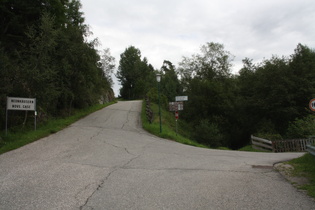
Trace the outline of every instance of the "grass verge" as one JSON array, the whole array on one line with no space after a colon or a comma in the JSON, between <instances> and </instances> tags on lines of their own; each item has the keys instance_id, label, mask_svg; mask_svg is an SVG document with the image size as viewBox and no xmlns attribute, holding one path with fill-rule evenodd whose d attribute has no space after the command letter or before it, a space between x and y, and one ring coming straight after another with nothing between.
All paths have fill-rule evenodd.
<instances>
[{"instance_id":1,"label":"grass verge","mask_svg":"<svg viewBox=\"0 0 315 210\"><path fill-rule=\"evenodd\" d=\"M292 176L299 177L305 177L308 179L308 183L301 186L299 186L299 188L307 191L308 195L314 198L315 198L315 157L308 153L303 156L299 158L286 162L294 167L293 168L290 175Z\"/></svg>"},{"instance_id":2,"label":"grass verge","mask_svg":"<svg viewBox=\"0 0 315 210\"><path fill-rule=\"evenodd\" d=\"M1 138L0 139L0 154L13 150L35 141L44 137L48 136L61 130L78 120L92 113L112 104L117 102L113 102L105 104L99 104L80 110L75 111L75 113L71 116L64 118L51 119L47 122L43 124L39 124L36 131L31 127L27 129L16 131L8 131L8 135L6 136L4 131L0 133Z\"/></svg>"},{"instance_id":3,"label":"grass verge","mask_svg":"<svg viewBox=\"0 0 315 210\"><path fill-rule=\"evenodd\" d=\"M239 149L238 150L238 151L242 151L255 152L264 152L268 153L269 152L270 153L272 151L264 151L256 149L253 148L252 145L248 145L243 147Z\"/></svg>"},{"instance_id":4,"label":"grass verge","mask_svg":"<svg viewBox=\"0 0 315 210\"><path fill-rule=\"evenodd\" d=\"M176 123L174 113L161 109L162 132L161 134L160 132L159 113L159 109L157 104L151 103L151 108L153 112L154 119L152 123L150 124L146 116L146 107L145 100L143 100L142 110L141 115L142 124L144 129L150 133L159 137L171 140L173 140L180 143L198 147L206 148L210 148L206 146L194 141L186 137L190 134L186 131L188 126L184 121L178 120L178 133L176 133Z\"/></svg>"}]
</instances>

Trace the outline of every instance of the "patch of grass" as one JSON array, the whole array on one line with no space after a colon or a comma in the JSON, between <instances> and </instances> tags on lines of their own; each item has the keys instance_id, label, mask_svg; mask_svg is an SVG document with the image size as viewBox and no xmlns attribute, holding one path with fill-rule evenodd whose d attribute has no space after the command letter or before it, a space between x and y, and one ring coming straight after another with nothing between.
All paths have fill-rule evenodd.
<instances>
[{"instance_id":1,"label":"patch of grass","mask_svg":"<svg viewBox=\"0 0 315 210\"><path fill-rule=\"evenodd\" d=\"M226 147L219 147L216 149L221 150L232 150L230 148Z\"/></svg>"},{"instance_id":2,"label":"patch of grass","mask_svg":"<svg viewBox=\"0 0 315 210\"><path fill-rule=\"evenodd\" d=\"M113 102L106 104L99 104L80 110L76 110L74 115L64 118L49 119L46 123L38 125L36 132L33 127L29 127L25 129L16 130L8 130L8 135L6 136L4 131L0 133L1 138L0 139L0 154L13 150L35 141L44 137L48 136L61 130L78 120L92 113L112 104L117 102Z\"/></svg>"},{"instance_id":3,"label":"patch of grass","mask_svg":"<svg viewBox=\"0 0 315 210\"><path fill-rule=\"evenodd\" d=\"M248 145L243 147L239 149L238 150L238 151L242 151L255 152L269 152L267 151L263 151L256 149L255 149L250 145Z\"/></svg>"},{"instance_id":4,"label":"patch of grass","mask_svg":"<svg viewBox=\"0 0 315 210\"><path fill-rule=\"evenodd\" d=\"M294 167L294 168L291 175L295 176L299 176L306 177L309 181L309 183L302 186L300 186L300 188L307 191L308 195L313 196L311 197L315 198L315 157L308 153L303 156L299 158L286 162Z\"/></svg>"},{"instance_id":5,"label":"patch of grass","mask_svg":"<svg viewBox=\"0 0 315 210\"><path fill-rule=\"evenodd\" d=\"M176 135L176 123L174 113L172 112L167 111L161 108L161 112L162 118L161 116L162 126L162 133L160 133L159 113L159 109L157 104L151 103L151 108L153 111L154 115L154 119L151 125L150 123L149 123L146 116L146 108L145 101L143 101L142 111L141 116L143 128L148 131L148 132L165 139L173 140L180 143L198 147L206 148L210 148L206 146L192 140L191 140L187 137L189 134L187 127L189 126L182 121L178 120L178 132Z\"/></svg>"}]
</instances>

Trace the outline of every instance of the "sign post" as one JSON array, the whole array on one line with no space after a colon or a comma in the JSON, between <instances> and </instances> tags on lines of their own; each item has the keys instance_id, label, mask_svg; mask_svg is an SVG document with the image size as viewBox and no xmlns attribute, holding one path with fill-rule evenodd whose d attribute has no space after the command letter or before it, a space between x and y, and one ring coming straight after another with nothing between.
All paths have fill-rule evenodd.
<instances>
[{"instance_id":1,"label":"sign post","mask_svg":"<svg viewBox=\"0 0 315 210\"><path fill-rule=\"evenodd\" d=\"M178 127L177 123L179 116L179 115L178 111L175 111L176 127L176 137L178 132Z\"/></svg>"},{"instance_id":2,"label":"sign post","mask_svg":"<svg viewBox=\"0 0 315 210\"><path fill-rule=\"evenodd\" d=\"M34 116L35 114L34 121L34 126L36 131L36 118L37 114L36 109L36 98L25 98L11 97L7 97L6 117L6 136L7 134L7 130L8 114L8 110L14 110L21 111L19 110L26 111L34 111Z\"/></svg>"},{"instance_id":3,"label":"sign post","mask_svg":"<svg viewBox=\"0 0 315 210\"><path fill-rule=\"evenodd\" d=\"M179 111L185 110L184 109L184 103L182 102L187 101L188 101L188 96L176 96L175 99L176 102L169 102L169 111L174 111L175 113L176 129L176 136L178 132L178 126L177 122L179 118Z\"/></svg>"}]
</instances>

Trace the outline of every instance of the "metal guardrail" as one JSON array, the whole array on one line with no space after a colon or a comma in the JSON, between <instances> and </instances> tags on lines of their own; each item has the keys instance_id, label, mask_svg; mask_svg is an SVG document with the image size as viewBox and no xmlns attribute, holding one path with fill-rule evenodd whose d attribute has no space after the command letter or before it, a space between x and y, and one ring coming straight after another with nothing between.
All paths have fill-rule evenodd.
<instances>
[{"instance_id":1,"label":"metal guardrail","mask_svg":"<svg viewBox=\"0 0 315 210\"><path fill-rule=\"evenodd\" d=\"M310 145L306 145L307 149L307 151L315 157L315 146Z\"/></svg>"},{"instance_id":2,"label":"metal guardrail","mask_svg":"<svg viewBox=\"0 0 315 210\"><path fill-rule=\"evenodd\" d=\"M252 146L255 150L256 149L264 151L273 151L273 148L272 141L265 139L257 137L256 137L252 135L251 138Z\"/></svg>"}]
</instances>

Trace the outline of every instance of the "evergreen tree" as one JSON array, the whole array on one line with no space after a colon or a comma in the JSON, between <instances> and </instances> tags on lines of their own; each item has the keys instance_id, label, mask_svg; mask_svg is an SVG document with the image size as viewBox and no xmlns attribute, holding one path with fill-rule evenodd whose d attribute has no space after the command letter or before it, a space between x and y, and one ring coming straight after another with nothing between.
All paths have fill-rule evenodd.
<instances>
[{"instance_id":1,"label":"evergreen tree","mask_svg":"<svg viewBox=\"0 0 315 210\"><path fill-rule=\"evenodd\" d=\"M182 94L182 88L179 81L175 67L170 61L165 60L163 63L162 69L163 73L163 78L161 81L161 91L167 98L170 102L175 100L175 97Z\"/></svg>"},{"instance_id":2,"label":"evergreen tree","mask_svg":"<svg viewBox=\"0 0 315 210\"><path fill-rule=\"evenodd\" d=\"M0 40L0 102L1 110L5 110L6 96L25 97L37 98L37 107L39 114L39 119L43 112L47 116L51 115L56 116L63 113L70 113L71 109L75 107L81 108L98 102L105 95L112 95L111 82L110 74L113 66L107 67L103 64L101 58L96 49L96 41L87 42L86 38L89 34L89 30L87 26L84 22L83 14L80 10L81 4L79 0L41 0L37 1L29 0L3 0L0 4L0 15L1 19ZM5 112L0 111L0 124L5 123L3 122ZM21 123L18 119L13 121L17 124Z\"/></svg>"},{"instance_id":3,"label":"evergreen tree","mask_svg":"<svg viewBox=\"0 0 315 210\"><path fill-rule=\"evenodd\" d=\"M155 81L155 76L153 67L148 62L146 58L141 61L141 51L133 46L129 46L120 56L120 60L118 70L116 76L123 87L120 90L120 96L125 99L137 99L144 98L145 94L149 91L150 88L155 86L156 82Z\"/></svg>"}]
</instances>

